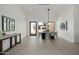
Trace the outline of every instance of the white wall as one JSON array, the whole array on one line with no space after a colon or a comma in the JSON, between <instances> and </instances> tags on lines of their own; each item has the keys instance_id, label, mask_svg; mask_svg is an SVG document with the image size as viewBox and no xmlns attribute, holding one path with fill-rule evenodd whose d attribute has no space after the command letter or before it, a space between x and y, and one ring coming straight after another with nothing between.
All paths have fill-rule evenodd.
<instances>
[{"instance_id":1,"label":"white wall","mask_svg":"<svg viewBox=\"0 0 79 59\"><path fill-rule=\"evenodd\" d=\"M74 41L75 43L79 43L79 5L74 5Z\"/></svg>"},{"instance_id":2,"label":"white wall","mask_svg":"<svg viewBox=\"0 0 79 59\"><path fill-rule=\"evenodd\" d=\"M1 19L2 21L1 16L3 15L7 16L11 18L14 18L15 19L15 33L21 33L22 33L22 38L24 38L25 37L27 33L26 20L26 16L21 8L20 8L16 5L0 5L0 32L2 29L1 24L2 26ZM9 31L11 32L7 32L7 34L11 34L14 33L13 31Z\"/></svg>"},{"instance_id":3,"label":"white wall","mask_svg":"<svg viewBox=\"0 0 79 59\"><path fill-rule=\"evenodd\" d=\"M74 19L73 14L74 12L73 5L69 5L68 7L62 10L62 13L61 11L57 19L57 26L58 36L67 40L71 42L74 42ZM68 30L67 31L65 30L61 30L60 28L60 24L64 21L68 21Z\"/></svg>"}]
</instances>

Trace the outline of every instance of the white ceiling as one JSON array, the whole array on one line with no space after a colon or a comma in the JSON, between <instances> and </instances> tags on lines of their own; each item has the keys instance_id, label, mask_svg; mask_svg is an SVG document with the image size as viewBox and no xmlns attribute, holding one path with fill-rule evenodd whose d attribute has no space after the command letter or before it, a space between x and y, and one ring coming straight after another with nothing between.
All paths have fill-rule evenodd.
<instances>
[{"instance_id":1,"label":"white ceiling","mask_svg":"<svg viewBox=\"0 0 79 59\"><path fill-rule=\"evenodd\" d=\"M64 9L68 6L70 5L66 4L68 5L64 4L49 4L51 5L45 4L46 5L42 4L43 5L37 4L22 4L24 5L19 5L24 11L28 17L35 17L39 19L42 18L46 19L48 17L48 13L47 9L49 8L50 10L49 15L50 13L50 19L52 19L56 17L62 10L63 12L63 8Z\"/></svg>"}]
</instances>

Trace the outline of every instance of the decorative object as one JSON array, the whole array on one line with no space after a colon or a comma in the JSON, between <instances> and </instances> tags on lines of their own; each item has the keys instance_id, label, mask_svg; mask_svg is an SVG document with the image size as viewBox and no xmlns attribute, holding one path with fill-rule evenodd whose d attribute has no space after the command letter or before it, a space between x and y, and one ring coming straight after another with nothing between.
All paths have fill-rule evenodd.
<instances>
[{"instance_id":1,"label":"decorative object","mask_svg":"<svg viewBox=\"0 0 79 59\"><path fill-rule=\"evenodd\" d=\"M67 32L68 28L68 23L69 22L65 21L60 24L60 27L62 30L66 30Z\"/></svg>"},{"instance_id":2,"label":"decorative object","mask_svg":"<svg viewBox=\"0 0 79 59\"><path fill-rule=\"evenodd\" d=\"M13 22L12 24L13 20L11 18L10 20L10 31L14 30L13 29Z\"/></svg>"},{"instance_id":3,"label":"decorative object","mask_svg":"<svg viewBox=\"0 0 79 59\"><path fill-rule=\"evenodd\" d=\"M9 24L10 21L8 16L7 19L7 31L10 31L9 26L10 28L10 22Z\"/></svg>"},{"instance_id":4,"label":"decorative object","mask_svg":"<svg viewBox=\"0 0 79 59\"><path fill-rule=\"evenodd\" d=\"M6 35L6 32L2 32L1 36L2 35Z\"/></svg>"},{"instance_id":5,"label":"decorative object","mask_svg":"<svg viewBox=\"0 0 79 59\"><path fill-rule=\"evenodd\" d=\"M66 21L66 32L68 29L68 21Z\"/></svg>"},{"instance_id":6,"label":"decorative object","mask_svg":"<svg viewBox=\"0 0 79 59\"><path fill-rule=\"evenodd\" d=\"M15 29L15 20L11 18L10 19L10 31L14 31Z\"/></svg>"},{"instance_id":7,"label":"decorative object","mask_svg":"<svg viewBox=\"0 0 79 59\"><path fill-rule=\"evenodd\" d=\"M6 16L2 16L2 31L6 31L7 29L6 30L7 26L6 27L7 23L6 25L7 17Z\"/></svg>"},{"instance_id":8,"label":"decorative object","mask_svg":"<svg viewBox=\"0 0 79 59\"><path fill-rule=\"evenodd\" d=\"M65 29L65 23L61 23L60 27L62 30Z\"/></svg>"},{"instance_id":9,"label":"decorative object","mask_svg":"<svg viewBox=\"0 0 79 59\"><path fill-rule=\"evenodd\" d=\"M15 20L13 18L12 26L13 24L13 29L12 29L14 32L15 28Z\"/></svg>"},{"instance_id":10,"label":"decorative object","mask_svg":"<svg viewBox=\"0 0 79 59\"><path fill-rule=\"evenodd\" d=\"M15 29L15 20L12 18L2 15L2 31L6 31L4 32L9 31L14 31Z\"/></svg>"}]
</instances>

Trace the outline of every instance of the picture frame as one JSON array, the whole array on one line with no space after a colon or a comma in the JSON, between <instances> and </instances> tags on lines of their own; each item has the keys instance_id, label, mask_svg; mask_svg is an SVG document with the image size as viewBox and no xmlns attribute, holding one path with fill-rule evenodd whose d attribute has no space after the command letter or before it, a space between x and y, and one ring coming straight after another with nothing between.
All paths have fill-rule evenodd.
<instances>
[{"instance_id":1,"label":"picture frame","mask_svg":"<svg viewBox=\"0 0 79 59\"><path fill-rule=\"evenodd\" d=\"M13 24L13 29L11 30L15 31L15 20L13 18L12 26Z\"/></svg>"},{"instance_id":2,"label":"picture frame","mask_svg":"<svg viewBox=\"0 0 79 59\"><path fill-rule=\"evenodd\" d=\"M60 28L63 30L65 30L65 23L63 21L60 25Z\"/></svg>"},{"instance_id":3,"label":"picture frame","mask_svg":"<svg viewBox=\"0 0 79 59\"><path fill-rule=\"evenodd\" d=\"M67 28L65 28L67 32L68 28L68 22L67 20L65 24L67 25L65 27Z\"/></svg>"},{"instance_id":4,"label":"picture frame","mask_svg":"<svg viewBox=\"0 0 79 59\"><path fill-rule=\"evenodd\" d=\"M15 31L15 20L11 18L10 21L10 31Z\"/></svg>"},{"instance_id":5,"label":"picture frame","mask_svg":"<svg viewBox=\"0 0 79 59\"><path fill-rule=\"evenodd\" d=\"M2 15L2 31L6 32L7 31L15 31L15 19Z\"/></svg>"},{"instance_id":6,"label":"picture frame","mask_svg":"<svg viewBox=\"0 0 79 59\"><path fill-rule=\"evenodd\" d=\"M68 28L68 21L65 21L61 23L60 26L61 30L66 30L67 32Z\"/></svg>"},{"instance_id":7,"label":"picture frame","mask_svg":"<svg viewBox=\"0 0 79 59\"><path fill-rule=\"evenodd\" d=\"M10 31L10 27L9 29L10 25L10 19L11 18L7 17L7 31Z\"/></svg>"},{"instance_id":8,"label":"picture frame","mask_svg":"<svg viewBox=\"0 0 79 59\"><path fill-rule=\"evenodd\" d=\"M7 22L6 24L7 20L7 17L2 15L2 31L5 31L3 32L7 31Z\"/></svg>"},{"instance_id":9,"label":"picture frame","mask_svg":"<svg viewBox=\"0 0 79 59\"><path fill-rule=\"evenodd\" d=\"M14 30L13 29L13 21L10 17L10 31Z\"/></svg>"}]
</instances>

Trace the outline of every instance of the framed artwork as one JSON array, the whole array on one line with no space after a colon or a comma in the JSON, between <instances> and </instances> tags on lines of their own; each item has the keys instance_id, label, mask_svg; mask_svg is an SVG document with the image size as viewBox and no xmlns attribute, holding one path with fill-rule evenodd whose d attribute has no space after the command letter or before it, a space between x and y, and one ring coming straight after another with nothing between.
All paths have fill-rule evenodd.
<instances>
[{"instance_id":1,"label":"framed artwork","mask_svg":"<svg viewBox=\"0 0 79 59\"><path fill-rule=\"evenodd\" d=\"M14 30L13 29L13 21L10 17L10 31Z\"/></svg>"},{"instance_id":2,"label":"framed artwork","mask_svg":"<svg viewBox=\"0 0 79 59\"><path fill-rule=\"evenodd\" d=\"M2 16L2 31L14 31L15 29L15 19L4 16Z\"/></svg>"},{"instance_id":3,"label":"framed artwork","mask_svg":"<svg viewBox=\"0 0 79 59\"><path fill-rule=\"evenodd\" d=\"M62 30L65 29L65 23L61 23L60 27Z\"/></svg>"},{"instance_id":4,"label":"framed artwork","mask_svg":"<svg viewBox=\"0 0 79 59\"><path fill-rule=\"evenodd\" d=\"M15 20L11 18L10 21L10 31L14 31L15 29Z\"/></svg>"},{"instance_id":5,"label":"framed artwork","mask_svg":"<svg viewBox=\"0 0 79 59\"><path fill-rule=\"evenodd\" d=\"M9 21L10 22L9 17L8 16L7 19L7 31L11 30L9 29L10 25Z\"/></svg>"},{"instance_id":6,"label":"framed artwork","mask_svg":"<svg viewBox=\"0 0 79 59\"><path fill-rule=\"evenodd\" d=\"M14 32L15 28L15 21L14 18L12 23L13 27L12 29Z\"/></svg>"},{"instance_id":7,"label":"framed artwork","mask_svg":"<svg viewBox=\"0 0 79 59\"><path fill-rule=\"evenodd\" d=\"M65 24L67 25L65 27L67 28L65 28L67 32L68 28L68 22L67 20Z\"/></svg>"},{"instance_id":8,"label":"framed artwork","mask_svg":"<svg viewBox=\"0 0 79 59\"><path fill-rule=\"evenodd\" d=\"M2 31L6 31L7 29L7 22L6 24L7 20L7 17L6 16L2 16Z\"/></svg>"},{"instance_id":9,"label":"framed artwork","mask_svg":"<svg viewBox=\"0 0 79 59\"><path fill-rule=\"evenodd\" d=\"M63 21L60 25L60 27L62 30L66 30L67 32L68 28L68 22L66 20L64 23Z\"/></svg>"}]
</instances>

